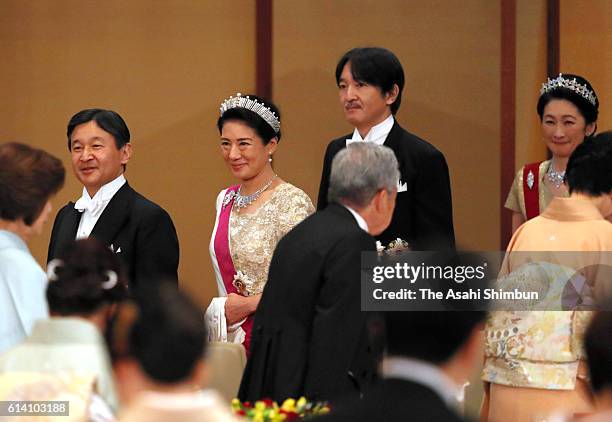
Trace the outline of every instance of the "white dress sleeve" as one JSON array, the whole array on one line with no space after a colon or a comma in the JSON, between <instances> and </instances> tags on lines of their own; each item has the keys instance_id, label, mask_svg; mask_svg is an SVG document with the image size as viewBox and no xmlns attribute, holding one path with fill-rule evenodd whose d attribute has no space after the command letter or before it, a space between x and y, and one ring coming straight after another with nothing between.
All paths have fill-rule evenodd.
<instances>
[{"instance_id":1,"label":"white dress sleeve","mask_svg":"<svg viewBox=\"0 0 612 422\"><path fill-rule=\"evenodd\" d=\"M218 297L213 298L205 313L205 318L208 329L208 338L209 342L213 341L218 342L243 343L245 338L245 332L242 328L241 325L245 320L239 322L228 327L225 315L225 304L228 297Z\"/></svg>"}]
</instances>

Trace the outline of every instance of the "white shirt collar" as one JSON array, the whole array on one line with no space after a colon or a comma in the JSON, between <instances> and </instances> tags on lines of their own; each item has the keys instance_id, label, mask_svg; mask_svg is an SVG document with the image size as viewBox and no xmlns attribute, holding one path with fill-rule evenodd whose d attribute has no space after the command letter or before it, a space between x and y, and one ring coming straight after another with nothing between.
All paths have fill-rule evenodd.
<instances>
[{"instance_id":1,"label":"white shirt collar","mask_svg":"<svg viewBox=\"0 0 612 422\"><path fill-rule=\"evenodd\" d=\"M397 378L415 382L427 387L436 393L450 407L456 409L463 396L463 388L457 385L445 374L436 366L427 362L411 358L396 356L391 356L383 359L382 366L382 373L385 378Z\"/></svg>"},{"instance_id":2,"label":"white shirt collar","mask_svg":"<svg viewBox=\"0 0 612 422\"><path fill-rule=\"evenodd\" d=\"M355 127L352 138L346 140L347 145L353 142L362 142L362 141L374 143L378 145L383 145L387 137L393 126L394 122L394 118L392 114L380 123L372 127L366 136L363 139L358 131Z\"/></svg>"},{"instance_id":3,"label":"white shirt collar","mask_svg":"<svg viewBox=\"0 0 612 422\"><path fill-rule=\"evenodd\" d=\"M346 205L342 204L347 210L349 210L356 220L360 228L365 231L369 233L369 228L364 218L360 215L353 209L350 207Z\"/></svg>"},{"instance_id":4,"label":"white shirt collar","mask_svg":"<svg viewBox=\"0 0 612 422\"><path fill-rule=\"evenodd\" d=\"M83 187L82 197L75 203L75 209L80 211L84 211L91 202L109 202L112 198L118 191L126 182L126 180L123 174L122 174L112 181L102 186L96 193L92 199L90 196L85 187Z\"/></svg>"}]
</instances>

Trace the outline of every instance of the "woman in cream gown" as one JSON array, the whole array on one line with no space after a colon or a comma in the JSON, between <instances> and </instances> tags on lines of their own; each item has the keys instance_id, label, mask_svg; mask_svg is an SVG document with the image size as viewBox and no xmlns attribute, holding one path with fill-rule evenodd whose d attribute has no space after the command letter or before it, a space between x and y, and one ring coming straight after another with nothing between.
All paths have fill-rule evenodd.
<instances>
[{"instance_id":1,"label":"woman in cream gown","mask_svg":"<svg viewBox=\"0 0 612 422\"><path fill-rule=\"evenodd\" d=\"M222 102L218 126L221 136L221 153L232 174L240 183L220 191L216 203L217 216L210 244L210 252L216 277L219 296L212 301L207 311L207 318L211 341L226 341L244 344L248 353L251 335L252 317L256 309L267 279L269 265L277 242L297 224L314 211L311 201L303 191L278 177L272 167L273 156L281 137L279 111L273 104L255 96L238 95Z\"/></svg>"}]
</instances>

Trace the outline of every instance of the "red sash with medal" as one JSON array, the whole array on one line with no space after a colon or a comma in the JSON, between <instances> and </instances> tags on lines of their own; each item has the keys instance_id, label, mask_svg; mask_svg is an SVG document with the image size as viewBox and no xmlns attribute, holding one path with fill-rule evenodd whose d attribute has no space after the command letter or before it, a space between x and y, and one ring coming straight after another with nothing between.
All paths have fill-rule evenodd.
<instances>
[{"instance_id":1,"label":"red sash with medal","mask_svg":"<svg viewBox=\"0 0 612 422\"><path fill-rule=\"evenodd\" d=\"M532 219L540 214L539 201L539 170L541 162L533 163L524 166L523 171L523 185L522 187L525 205L526 215L526 220Z\"/></svg>"}]
</instances>

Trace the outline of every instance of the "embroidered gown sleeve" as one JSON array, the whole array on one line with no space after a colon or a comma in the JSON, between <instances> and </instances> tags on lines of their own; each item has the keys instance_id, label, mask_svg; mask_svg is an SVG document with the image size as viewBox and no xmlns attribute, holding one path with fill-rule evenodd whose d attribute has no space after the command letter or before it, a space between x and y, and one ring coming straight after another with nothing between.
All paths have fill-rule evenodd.
<instances>
[{"instance_id":1,"label":"embroidered gown sleeve","mask_svg":"<svg viewBox=\"0 0 612 422\"><path fill-rule=\"evenodd\" d=\"M276 228L276 232L277 242L286 234L296 225L306 218L306 217L314 212L314 207L309 197L304 192L297 188L295 188L286 195L284 200L279 204L278 211L278 224Z\"/></svg>"},{"instance_id":2,"label":"embroidered gown sleeve","mask_svg":"<svg viewBox=\"0 0 612 422\"><path fill-rule=\"evenodd\" d=\"M515 177L505 203L505 208L509 209L515 212L521 212L525 217L525 214L521 208L520 203L520 199L519 197L522 193L522 184L523 167L517 173Z\"/></svg>"}]
</instances>

